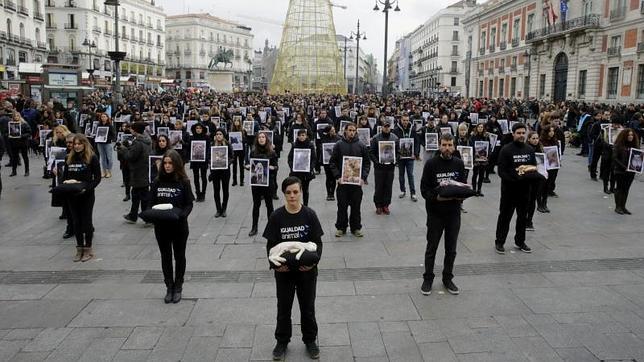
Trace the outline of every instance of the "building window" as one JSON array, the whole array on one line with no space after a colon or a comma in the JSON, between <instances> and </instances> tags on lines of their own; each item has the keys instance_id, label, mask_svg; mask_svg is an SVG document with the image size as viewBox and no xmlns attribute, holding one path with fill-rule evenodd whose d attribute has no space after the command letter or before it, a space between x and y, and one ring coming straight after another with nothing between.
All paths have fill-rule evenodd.
<instances>
[{"instance_id":1,"label":"building window","mask_svg":"<svg viewBox=\"0 0 644 362\"><path fill-rule=\"evenodd\" d=\"M530 85L530 78L531 77L528 76L524 77L524 92L523 90L524 95L523 95L526 100L529 96L530 92L529 93Z\"/></svg>"},{"instance_id":2,"label":"building window","mask_svg":"<svg viewBox=\"0 0 644 362\"><path fill-rule=\"evenodd\" d=\"M111 71L111 61L109 60L105 60L104 63L104 70L109 71Z\"/></svg>"},{"instance_id":3,"label":"building window","mask_svg":"<svg viewBox=\"0 0 644 362\"><path fill-rule=\"evenodd\" d=\"M545 74L541 74L540 76L539 89L539 97L544 97L545 95L545 88L546 76Z\"/></svg>"},{"instance_id":4,"label":"building window","mask_svg":"<svg viewBox=\"0 0 644 362\"><path fill-rule=\"evenodd\" d=\"M499 92L498 90L499 97L504 97L504 79L499 79Z\"/></svg>"},{"instance_id":5,"label":"building window","mask_svg":"<svg viewBox=\"0 0 644 362\"><path fill-rule=\"evenodd\" d=\"M484 84L482 80L480 81L479 82L479 97L483 97L483 94Z\"/></svg>"},{"instance_id":6,"label":"building window","mask_svg":"<svg viewBox=\"0 0 644 362\"><path fill-rule=\"evenodd\" d=\"M637 90L636 94L637 98L641 99L644 98L644 64L640 64L638 67Z\"/></svg>"},{"instance_id":7,"label":"building window","mask_svg":"<svg viewBox=\"0 0 644 362\"><path fill-rule=\"evenodd\" d=\"M459 18L455 17L457 18L454 18L454 26L458 26L459 24Z\"/></svg>"},{"instance_id":8,"label":"building window","mask_svg":"<svg viewBox=\"0 0 644 362\"><path fill-rule=\"evenodd\" d=\"M578 96L584 96L586 91L586 86L587 70L582 70L579 72L578 91Z\"/></svg>"},{"instance_id":9,"label":"building window","mask_svg":"<svg viewBox=\"0 0 644 362\"><path fill-rule=\"evenodd\" d=\"M205 78L205 72L201 71L199 73L199 78L200 80L204 80Z\"/></svg>"},{"instance_id":10,"label":"building window","mask_svg":"<svg viewBox=\"0 0 644 362\"><path fill-rule=\"evenodd\" d=\"M175 74L175 79L181 79L181 73L180 71L176 71Z\"/></svg>"},{"instance_id":11,"label":"building window","mask_svg":"<svg viewBox=\"0 0 644 362\"><path fill-rule=\"evenodd\" d=\"M501 42L505 42L507 39L507 33L508 25L507 23L503 23L502 25L501 34Z\"/></svg>"},{"instance_id":12,"label":"building window","mask_svg":"<svg viewBox=\"0 0 644 362\"><path fill-rule=\"evenodd\" d=\"M519 39L520 37L520 19L518 18L516 18L513 23L513 28L512 35L513 39Z\"/></svg>"},{"instance_id":13,"label":"building window","mask_svg":"<svg viewBox=\"0 0 644 362\"><path fill-rule=\"evenodd\" d=\"M459 32L457 31L453 31L453 34L452 41L459 41Z\"/></svg>"},{"instance_id":14,"label":"building window","mask_svg":"<svg viewBox=\"0 0 644 362\"><path fill-rule=\"evenodd\" d=\"M511 78L510 91L509 97L516 97L516 77L512 77L514 78Z\"/></svg>"},{"instance_id":15,"label":"building window","mask_svg":"<svg viewBox=\"0 0 644 362\"><path fill-rule=\"evenodd\" d=\"M483 32L481 33L480 48L483 49L486 47L486 32Z\"/></svg>"},{"instance_id":16,"label":"building window","mask_svg":"<svg viewBox=\"0 0 644 362\"><path fill-rule=\"evenodd\" d=\"M451 87L455 87L456 86L457 78L455 77L451 77Z\"/></svg>"},{"instance_id":17,"label":"building window","mask_svg":"<svg viewBox=\"0 0 644 362\"><path fill-rule=\"evenodd\" d=\"M496 42L496 37L497 31L496 33L496 28L492 28L492 29L490 33L490 46L495 46Z\"/></svg>"},{"instance_id":18,"label":"building window","mask_svg":"<svg viewBox=\"0 0 644 362\"><path fill-rule=\"evenodd\" d=\"M23 51L19 51L18 54L18 61L21 62L28 62L27 57L27 53Z\"/></svg>"},{"instance_id":19,"label":"building window","mask_svg":"<svg viewBox=\"0 0 644 362\"><path fill-rule=\"evenodd\" d=\"M191 71L187 70L186 73L186 79L191 79L192 77Z\"/></svg>"},{"instance_id":20,"label":"building window","mask_svg":"<svg viewBox=\"0 0 644 362\"><path fill-rule=\"evenodd\" d=\"M493 80L489 80L488 83L488 96L489 98L493 98L493 86L494 84Z\"/></svg>"},{"instance_id":21,"label":"building window","mask_svg":"<svg viewBox=\"0 0 644 362\"><path fill-rule=\"evenodd\" d=\"M612 67L608 69L607 86L607 98L611 99L615 99L617 97L618 79L619 71L619 67Z\"/></svg>"},{"instance_id":22,"label":"building window","mask_svg":"<svg viewBox=\"0 0 644 362\"><path fill-rule=\"evenodd\" d=\"M452 61L451 64L451 73L455 73L459 70L457 68L457 63L456 61Z\"/></svg>"},{"instance_id":23,"label":"building window","mask_svg":"<svg viewBox=\"0 0 644 362\"><path fill-rule=\"evenodd\" d=\"M528 33L532 31L533 29L534 24L534 20L535 14L529 14L527 18L527 31Z\"/></svg>"}]
</instances>

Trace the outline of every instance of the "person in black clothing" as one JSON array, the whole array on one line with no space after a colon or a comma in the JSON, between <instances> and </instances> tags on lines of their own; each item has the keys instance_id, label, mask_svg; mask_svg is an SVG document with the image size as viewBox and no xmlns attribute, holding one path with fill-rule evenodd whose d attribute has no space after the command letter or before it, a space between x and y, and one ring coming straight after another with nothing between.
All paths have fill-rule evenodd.
<instances>
[{"instance_id":1,"label":"person in black clothing","mask_svg":"<svg viewBox=\"0 0 644 362\"><path fill-rule=\"evenodd\" d=\"M272 189L270 184L275 180L269 177L269 187L259 186L251 186L253 200L252 219L252 226L249 235L251 237L257 234L257 229L258 225L260 208L262 199L263 199L266 205L267 213L268 218L273 212L273 208ZM251 151L250 158L263 159L269 160L269 175L278 169L278 160L270 142L265 133L259 133L255 138L253 150Z\"/></svg>"},{"instance_id":2,"label":"person in black clothing","mask_svg":"<svg viewBox=\"0 0 644 362\"><path fill-rule=\"evenodd\" d=\"M374 166L374 194L373 199L376 209L376 213L379 215L383 214L388 215L390 214L389 206L391 203L392 190L396 165L399 157L399 144L397 135L391 133L391 125L390 121L385 119L382 124L381 132L374 136L370 142L369 154ZM388 155L392 157L386 157L380 160L380 143L388 141L394 142L393 154Z\"/></svg>"},{"instance_id":3,"label":"person in black clothing","mask_svg":"<svg viewBox=\"0 0 644 362\"><path fill-rule=\"evenodd\" d=\"M322 155L321 148L322 150L321 141L321 135L322 129L326 128L326 124L327 125L334 126L333 121L329 118L327 118L327 111L324 109L320 110L318 119L314 123L314 129L316 136L315 144L316 150L320 150L316 155L317 156L315 169L317 174L319 174L321 170L322 164ZM318 125L325 125L324 127L318 127Z\"/></svg>"},{"instance_id":4,"label":"person in black clothing","mask_svg":"<svg viewBox=\"0 0 644 362\"><path fill-rule=\"evenodd\" d=\"M498 160L498 155L501 148L500 146L490 144L490 152L489 159L487 164L485 177L483 183L490 183L489 175L494 173L494 168L497 164ZM493 133L498 136L497 140L501 141L503 137L503 133L500 125L497 120L497 116L490 116L488 121L485 125L486 131L489 133Z\"/></svg>"},{"instance_id":5,"label":"person in black clothing","mask_svg":"<svg viewBox=\"0 0 644 362\"><path fill-rule=\"evenodd\" d=\"M135 138L131 143L122 143L118 149L118 154L119 158L125 161L129 170L132 202L130 212L123 216L127 223L136 223L140 206L142 212L148 208L149 180L149 156L152 150L150 137L144 133L146 124L142 122L135 122L130 129Z\"/></svg>"},{"instance_id":6,"label":"person in black clothing","mask_svg":"<svg viewBox=\"0 0 644 362\"><path fill-rule=\"evenodd\" d=\"M361 185L366 184L370 168L369 154L366 147L360 142L357 136L357 129L355 123L349 123L345 129L343 138L335 144L330 160L329 167L338 183L337 190L337 201L338 207L336 223L336 237L342 237L346 232L347 225L349 226L353 235L357 237L363 237L360 210L363 193ZM343 184L341 176L343 163L343 156L362 157L362 165L360 185ZM348 208L351 207L351 216L348 218Z\"/></svg>"},{"instance_id":7,"label":"person in black clothing","mask_svg":"<svg viewBox=\"0 0 644 362\"><path fill-rule=\"evenodd\" d=\"M482 184L484 183L488 162L488 157L483 158L475 157L474 161L474 165L472 175L472 184L473 188L477 193L477 197L482 197L485 195L482 192ZM478 123L475 127L470 138L470 146L474 149L476 141L489 142L489 138L488 134L485 130L485 125L482 123ZM488 152L495 146L491 145L488 148Z\"/></svg>"},{"instance_id":8,"label":"person in black clothing","mask_svg":"<svg viewBox=\"0 0 644 362\"><path fill-rule=\"evenodd\" d=\"M215 200L216 210L215 218L222 217L226 217L226 211L229 198L230 170L230 166L233 161L233 151L231 146L225 138L225 131L222 129L217 129L214 134L213 146L224 146L228 148L228 152L227 169L211 169L210 173L209 180L213 182L214 200Z\"/></svg>"},{"instance_id":9,"label":"person in black clothing","mask_svg":"<svg viewBox=\"0 0 644 362\"><path fill-rule=\"evenodd\" d=\"M164 303L178 303L181 299L182 288L186 266L185 250L189 233L189 227L187 219L191 212L193 207L194 196L192 192L190 182L184 170L184 165L181 157L175 150L169 150L165 154L156 180L151 184L150 199L152 205L171 204L175 208L181 209L178 221L172 222L167 221L156 223L154 229L161 256L162 269L167 290ZM175 268L174 277L172 263L173 251L175 262Z\"/></svg>"},{"instance_id":10,"label":"person in black clothing","mask_svg":"<svg viewBox=\"0 0 644 362\"><path fill-rule=\"evenodd\" d=\"M241 132L242 136L241 140L242 144L242 150L237 150L233 151L233 177L232 186L237 186L237 170L239 167L239 185L243 187L244 185L244 167L247 144L246 141L245 131L241 123L241 118L235 117L232 123L231 132Z\"/></svg>"},{"instance_id":11,"label":"person in black clothing","mask_svg":"<svg viewBox=\"0 0 644 362\"><path fill-rule=\"evenodd\" d=\"M424 263L425 267L421 289L422 294L427 295L431 294L434 275L433 269L437 249L443 232L445 232L445 255L442 282L450 294L459 294L459 290L453 282L453 268L456 255L457 241L461 223L461 207L462 201L458 199L445 199L439 196L436 190L442 182L451 180L466 183L467 179L463 162L460 158L454 156L455 151L454 138L451 134L441 134L439 152L436 156L425 163L421 180L421 193L426 202L425 206L427 213L427 244Z\"/></svg>"},{"instance_id":12,"label":"person in black clothing","mask_svg":"<svg viewBox=\"0 0 644 362\"><path fill-rule=\"evenodd\" d=\"M631 215L631 212L626 208L626 204L630 188L634 179L635 173L627 171L630 153L631 149L640 149L640 142L636 132L632 129L628 128L619 133L614 144L613 156L614 174L616 182L616 187L614 195L615 201L615 212L619 214Z\"/></svg>"},{"instance_id":13,"label":"person in black clothing","mask_svg":"<svg viewBox=\"0 0 644 362\"><path fill-rule=\"evenodd\" d=\"M317 264L311 265L302 265L296 270L290 269L288 265L284 264L278 267L269 260L269 267L275 271L277 303L277 322L275 332L277 343L273 351L273 360L283 360L292 334L291 311L294 298L296 292L300 308L302 337L309 357L315 359L319 358L319 349L316 343L318 329L315 314L315 305L317 274ZM317 259L321 258L323 245L321 239L323 232L319 219L313 210L301 204L300 197L302 192L301 181L296 177L291 176L283 180L281 188L285 198L285 206L279 208L271 214L263 234L267 241L266 247L268 256L271 249L282 242L313 242L316 246Z\"/></svg>"},{"instance_id":14,"label":"person in black clothing","mask_svg":"<svg viewBox=\"0 0 644 362\"><path fill-rule=\"evenodd\" d=\"M156 140L155 145L153 152L155 156L161 156L165 154L168 150L172 149L169 139L166 135L158 135Z\"/></svg>"},{"instance_id":15,"label":"person in black clothing","mask_svg":"<svg viewBox=\"0 0 644 362\"><path fill-rule=\"evenodd\" d=\"M29 176L29 161L28 152L32 131L31 127L29 125L18 112L13 112L12 122L18 122L21 132L19 137L15 138L9 137L9 146L11 150L10 154L12 171L9 177L17 176L17 167L19 163L19 157L22 156L25 170L24 176Z\"/></svg>"},{"instance_id":16,"label":"person in black clothing","mask_svg":"<svg viewBox=\"0 0 644 362\"><path fill-rule=\"evenodd\" d=\"M325 183L327 195L326 200L329 201L335 201L335 192L337 184L336 180L333 173L330 168L329 163L323 165L325 173ZM341 137L337 135L336 130L334 126L327 126L323 131L321 138L321 146L327 143L334 144L341 140ZM316 150L321 153L324 152L323 148Z\"/></svg>"},{"instance_id":17,"label":"person in black clothing","mask_svg":"<svg viewBox=\"0 0 644 362\"><path fill-rule=\"evenodd\" d=\"M201 202L205 201L205 197L207 186L207 171L209 163L210 140L205 131L203 124L197 123L192 126L192 131L191 144L195 141L206 141L206 145L205 149L206 155L206 161L190 161L190 167L193 171L193 180L195 185L196 201Z\"/></svg>"},{"instance_id":18,"label":"person in black clothing","mask_svg":"<svg viewBox=\"0 0 644 362\"><path fill-rule=\"evenodd\" d=\"M415 158L406 158L399 157L398 161L400 193L399 198L403 199L406 195L405 180L405 173L408 178L411 197L411 200L415 202L418 200L416 194L414 179L414 159L419 159L419 148L416 147L417 142L416 137L416 133L414 129L414 125L409 121L409 115L404 114L401 118L401 122L394 128L393 133L397 136L399 140L403 138L410 138L414 140L414 146L412 151Z\"/></svg>"},{"instance_id":19,"label":"person in black clothing","mask_svg":"<svg viewBox=\"0 0 644 362\"><path fill-rule=\"evenodd\" d=\"M76 134L73 139L73 150L67 156L63 173L63 183L70 184L83 183L82 191L79 194L67 197L68 208L73 222L73 228L76 238L77 243L76 254L73 260L76 262L81 261L86 262L94 257L92 246L94 228L92 220L95 197L95 189L99 184L101 180L101 171L100 162L93 150L87 138L81 134Z\"/></svg>"},{"instance_id":20,"label":"person in black clothing","mask_svg":"<svg viewBox=\"0 0 644 362\"><path fill-rule=\"evenodd\" d=\"M597 167L606 145L603 138L602 127L602 123L611 123L610 118L610 112L605 112L603 113L598 113L595 117L595 121L589 124L589 133L588 137L591 145L589 151L592 155L589 159L589 171L591 179L595 181L597 180Z\"/></svg>"},{"instance_id":21,"label":"person in black clothing","mask_svg":"<svg viewBox=\"0 0 644 362\"><path fill-rule=\"evenodd\" d=\"M117 151L117 158L119 162L119 168L121 169L123 184L122 182L122 187L124 187L125 195L124 199L121 201L126 202L131 200L131 196L130 172L126 159L125 161ZM131 134L130 127L130 123L123 123L120 130L124 134ZM122 142L116 142L114 149L117 150L121 146Z\"/></svg>"},{"instance_id":22,"label":"person in black clothing","mask_svg":"<svg viewBox=\"0 0 644 362\"><path fill-rule=\"evenodd\" d=\"M303 195L303 202L304 206L308 206L309 196L309 185L311 180L315 178L314 168L316 159L314 146L308 138L307 129L301 128L297 132L297 137L288 155L288 163L291 170L290 176L294 176L300 178ZM309 168L309 172L297 171L293 171L294 163L294 149L306 149L310 150Z\"/></svg>"},{"instance_id":23,"label":"person in black clothing","mask_svg":"<svg viewBox=\"0 0 644 362\"><path fill-rule=\"evenodd\" d=\"M543 194L546 190L545 179L541 178L537 178L529 183L529 200L527 209L526 224L526 231L534 231L533 216L538 203L539 212L546 212L541 209L542 192ZM543 153L543 147L540 141L539 133L535 131L528 132L527 142L537 153Z\"/></svg>"},{"instance_id":24,"label":"person in black clothing","mask_svg":"<svg viewBox=\"0 0 644 362\"><path fill-rule=\"evenodd\" d=\"M601 150L600 177L603 182L603 190L605 194L610 194L614 193L616 180L615 179L613 160L614 145L610 145L606 140L608 140L608 129L604 129L601 136L602 142ZM617 132L621 125L614 123L609 126L612 127L614 132Z\"/></svg>"},{"instance_id":25,"label":"person in black clothing","mask_svg":"<svg viewBox=\"0 0 644 362\"><path fill-rule=\"evenodd\" d=\"M498 162L499 177L501 178L501 187L500 210L497 222L495 244L497 253L505 254L504 246L509 230L511 220L515 210L517 215L515 241L517 248L529 254L531 250L525 243L526 220L529 197L528 191L530 179L527 174L537 172L534 148L525 143L526 131L526 126L521 123L513 124L512 130L513 142L504 145L499 153Z\"/></svg>"}]
</instances>

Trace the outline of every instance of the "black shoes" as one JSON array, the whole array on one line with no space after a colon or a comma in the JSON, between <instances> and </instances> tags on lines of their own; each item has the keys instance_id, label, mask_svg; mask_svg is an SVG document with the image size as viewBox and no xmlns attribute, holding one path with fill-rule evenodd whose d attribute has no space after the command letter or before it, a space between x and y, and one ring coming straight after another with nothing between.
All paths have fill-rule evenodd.
<instances>
[{"instance_id":1,"label":"black shoes","mask_svg":"<svg viewBox=\"0 0 644 362\"><path fill-rule=\"evenodd\" d=\"M166 294L164 298L164 303L167 304L171 303L173 299L173 287L168 287L167 290Z\"/></svg>"},{"instance_id":2,"label":"black shoes","mask_svg":"<svg viewBox=\"0 0 644 362\"><path fill-rule=\"evenodd\" d=\"M486 177L486 178L483 179L483 183L491 183L490 179Z\"/></svg>"},{"instance_id":3,"label":"black shoes","mask_svg":"<svg viewBox=\"0 0 644 362\"><path fill-rule=\"evenodd\" d=\"M319 359L320 352L319 348L315 342L305 343L307 353L311 359Z\"/></svg>"},{"instance_id":4,"label":"black shoes","mask_svg":"<svg viewBox=\"0 0 644 362\"><path fill-rule=\"evenodd\" d=\"M124 199L121 201L126 202L131 200L131 197L128 195L126 195Z\"/></svg>"},{"instance_id":5,"label":"black shoes","mask_svg":"<svg viewBox=\"0 0 644 362\"><path fill-rule=\"evenodd\" d=\"M557 198L559 197L558 194L557 195L554 191L550 191L548 194L548 196L553 198Z\"/></svg>"},{"instance_id":6,"label":"black shoes","mask_svg":"<svg viewBox=\"0 0 644 362\"><path fill-rule=\"evenodd\" d=\"M25 177L28 177L29 175L29 171L26 171L24 174Z\"/></svg>"},{"instance_id":7,"label":"black shoes","mask_svg":"<svg viewBox=\"0 0 644 362\"><path fill-rule=\"evenodd\" d=\"M273 197L273 200L279 200L279 197L277 195L273 195L272 199Z\"/></svg>"},{"instance_id":8,"label":"black shoes","mask_svg":"<svg viewBox=\"0 0 644 362\"><path fill-rule=\"evenodd\" d=\"M535 230L534 226L532 222L530 222L526 224L526 231L535 231Z\"/></svg>"},{"instance_id":9,"label":"black shoes","mask_svg":"<svg viewBox=\"0 0 644 362\"><path fill-rule=\"evenodd\" d=\"M283 361L285 358L288 343L282 343L278 342L274 348L272 353L273 359L273 361Z\"/></svg>"},{"instance_id":10,"label":"black shoes","mask_svg":"<svg viewBox=\"0 0 644 362\"><path fill-rule=\"evenodd\" d=\"M448 292L453 295L458 295L460 292L458 288L453 282L454 281L448 280L450 281L443 281L443 283Z\"/></svg>"},{"instance_id":11,"label":"black shoes","mask_svg":"<svg viewBox=\"0 0 644 362\"><path fill-rule=\"evenodd\" d=\"M179 287L175 286L173 290L172 299L172 303L176 304L179 303L182 297L182 287Z\"/></svg>"},{"instance_id":12,"label":"black shoes","mask_svg":"<svg viewBox=\"0 0 644 362\"><path fill-rule=\"evenodd\" d=\"M521 245L516 245L516 248L525 253L531 253L532 251L530 247L528 247L525 243Z\"/></svg>"},{"instance_id":13,"label":"black shoes","mask_svg":"<svg viewBox=\"0 0 644 362\"><path fill-rule=\"evenodd\" d=\"M225 211L224 211L220 214L222 215L220 216L225 218L227 216Z\"/></svg>"},{"instance_id":14,"label":"black shoes","mask_svg":"<svg viewBox=\"0 0 644 362\"><path fill-rule=\"evenodd\" d=\"M17 175L17 174L14 170L9 176L9 177L13 177Z\"/></svg>"},{"instance_id":15,"label":"black shoes","mask_svg":"<svg viewBox=\"0 0 644 362\"><path fill-rule=\"evenodd\" d=\"M237 186L237 181L236 180L234 181L233 182L231 186Z\"/></svg>"},{"instance_id":16,"label":"black shoes","mask_svg":"<svg viewBox=\"0 0 644 362\"><path fill-rule=\"evenodd\" d=\"M431 294L432 286L432 281L426 280L424 280L421 287L421 293L424 295L429 295Z\"/></svg>"},{"instance_id":17,"label":"black shoes","mask_svg":"<svg viewBox=\"0 0 644 362\"><path fill-rule=\"evenodd\" d=\"M73 233L69 231L65 231L65 232L62 237L64 239L68 239L74 236L74 234Z\"/></svg>"},{"instance_id":18,"label":"black shoes","mask_svg":"<svg viewBox=\"0 0 644 362\"><path fill-rule=\"evenodd\" d=\"M504 249L503 245L495 244L495 250L497 254L504 255L505 253L505 247Z\"/></svg>"},{"instance_id":19,"label":"black shoes","mask_svg":"<svg viewBox=\"0 0 644 362\"><path fill-rule=\"evenodd\" d=\"M137 219L132 217L128 214L127 214L122 217L124 218L126 223L133 224L135 224L137 221Z\"/></svg>"},{"instance_id":20,"label":"black shoes","mask_svg":"<svg viewBox=\"0 0 644 362\"><path fill-rule=\"evenodd\" d=\"M214 217L217 218L221 217L222 215L222 213L221 212L217 212Z\"/></svg>"},{"instance_id":21,"label":"black shoes","mask_svg":"<svg viewBox=\"0 0 644 362\"><path fill-rule=\"evenodd\" d=\"M257 233L257 228L252 228L248 235L250 237L255 236Z\"/></svg>"}]
</instances>

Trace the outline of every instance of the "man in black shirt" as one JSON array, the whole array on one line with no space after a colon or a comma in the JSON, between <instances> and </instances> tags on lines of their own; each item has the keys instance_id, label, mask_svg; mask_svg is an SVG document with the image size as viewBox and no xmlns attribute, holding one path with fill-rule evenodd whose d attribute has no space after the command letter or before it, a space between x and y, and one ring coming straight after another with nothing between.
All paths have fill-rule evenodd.
<instances>
[{"instance_id":1,"label":"man in black shirt","mask_svg":"<svg viewBox=\"0 0 644 362\"><path fill-rule=\"evenodd\" d=\"M439 196L436 190L442 182L451 180L463 183L467 182L463 161L459 158L453 157L454 149L454 139L451 134L445 133L440 137L439 153L434 157L425 163L421 180L421 192L426 201L425 207L427 212L427 245L425 255L425 271L421 288L422 295L430 295L434 276L433 269L437 248L444 231L445 233L445 251L443 277L443 283L449 293L456 295L460 293L453 281L453 268L456 255L456 247L461 221L461 200L452 198L446 199Z\"/></svg>"},{"instance_id":2,"label":"man in black shirt","mask_svg":"<svg viewBox=\"0 0 644 362\"><path fill-rule=\"evenodd\" d=\"M298 270L291 270L285 263L278 267L269 261L270 268L275 270L277 305L278 310L275 336L277 343L273 351L273 360L283 360L292 334L291 317L291 311L295 293L297 293L300 309L301 319L302 339L306 346L307 352L311 358L315 359L319 358L319 349L316 343L318 329L315 316L315 304L317 273L317 265L299 266ZM273 247L283 242L313 242L316 246L317 259L321 258L322 250L321 238L323 231L316 213L311 209L302 205L300 200L302 192L301 181L296 177L287 177L282 184L282 191L285 196L286 204L273 212L270 216L263 235L267 240L267 256Z\"/></svg>"},{"instance_id":3,"label":"man in black shirt","mask_svg":"<svg viewBox=\"0 0 644 362\"><path fill-rule=\"evenodd\" d=\"M498 173L501 179L501 188L500 211L497 222L495 246L497 254L505 254L504 246L509 230L510 223L515 210L517 215L516 223L515 244L523 252L530 253L531 249L525 244L525 233L527 210L529 199L529 190L530 174L536 172L536 161L534 149L529 145L525 143L526 127L523 123L516 123L512 128L513 142L505 145L499 153L498 162Z\"/></svg>"}]
</instances>

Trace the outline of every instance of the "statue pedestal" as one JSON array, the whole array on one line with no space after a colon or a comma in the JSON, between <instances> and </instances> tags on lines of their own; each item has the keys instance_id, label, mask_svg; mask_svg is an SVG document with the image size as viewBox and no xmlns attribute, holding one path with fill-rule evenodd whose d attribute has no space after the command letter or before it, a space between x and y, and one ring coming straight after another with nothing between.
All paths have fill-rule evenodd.
<instances>
[{"instance_id":1,"label":"statue pedestal","mask_svg":"<svg viewBox=\"0 0 644 362\"><path fill-rule=\"evenodd\" d=\"M208 83L212 89L218 92L233 93L233 71L223 70L213 70L208 72Z\"/></svg>"}]
</instances>

